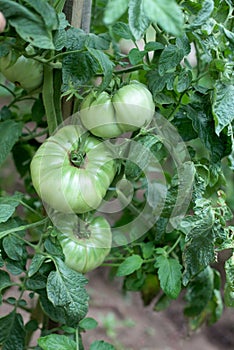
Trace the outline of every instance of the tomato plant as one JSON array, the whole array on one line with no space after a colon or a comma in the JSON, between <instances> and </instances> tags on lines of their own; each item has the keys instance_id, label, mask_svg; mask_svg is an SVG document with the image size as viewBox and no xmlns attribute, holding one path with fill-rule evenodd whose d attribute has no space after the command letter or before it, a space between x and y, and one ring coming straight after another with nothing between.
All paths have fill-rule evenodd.
<instances>
[{"instance_id":1,"label":"tomato plant","mask_svg":"<svg viewBox=\"0 0 234 350\"><path fill-rule=\"evenodd\" d=\"M24 349L47 350L57 348L68 349L112 350L120 346L99 339L90 344L85 332L97 326L97 321L86 316L89 310L89 297L86 287L90 271L101 266L112 278L120 279L123 292L137 292L145 304L155 311L163 310L183 295L184 318L191 330L218 322L226 308L234 306L234 272L233 179L234 162L233 5L231 0L180 1L176 0L98 0L94 1L48 0L26 1L0 0L0 92L2 98L0 116L0 164L2 172L0 187L0 349Z\"/></svg>"},{"instance_id":2,"label":"tomato plant","mask_svg":"<svg viewBox=\"0 0 234 350\"><path fill-rule=\"evenodd\" d=\"M154 115L155 107L151 93L144 85L133 81L128 84L123 86L114 93L112 97L106 92L102 92L98 95L91 93L84 99L81 106L80 115L83 125L95 135L100 137L109 138L115 137L127 132L134 131L148 125L151 121Z\"/></svg>"}]
</instances>

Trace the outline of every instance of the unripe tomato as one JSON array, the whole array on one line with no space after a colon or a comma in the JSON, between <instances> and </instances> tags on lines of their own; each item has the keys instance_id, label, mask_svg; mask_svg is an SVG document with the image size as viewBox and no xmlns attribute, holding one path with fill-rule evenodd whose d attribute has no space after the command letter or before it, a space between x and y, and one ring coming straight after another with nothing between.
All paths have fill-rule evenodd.
<instances>
[{"instance_id":1,"label":"unripe tomato","mask_svg":"<svg viewBox=\"0 0 234 350\"><path fill-rule=\"evenodd\" d=\"M6 24L6 20L2 12L0 12L0 33L1 33L5 30Z\"/></svg>"},{"instance_id":2,"label":"unripe tomato","mask_svg":"<svg viewBox=\"0 0 234 350\"><path fill-rule=\"evenodd\" d=\"M77 216L73 215L59 214L56 220L58 226L59 232L57 237L62 247L65 258L65 262L67 266L79 272L84 273L94 269L102 264L102 263L109 252L111 247L112 237L111 229L109 223L102 217L96 217L87 223L80 220Z\"/></svg>"},{"instance_id":3,"label":"unripe tomato","mask_svg":"<svg viewBox=\"0 0 234 350\"><path fill-rule=\"evenodd\" d=\"M34 90L38 88L42 85L43 79L43 64L31 58L27 58L22 55L11 65L11 52L8 55L0 58L0 72L4 75L6 79L12 82L16 85L28 91Z\"/></svg>"},{"instance_id":4,"label":"unripe tomato","mask_svg":"<svg viewBox=\"0 0 234 350\"><path fill-rule=\"evenodd\" d=\"M98 95L92 92L85 98L81 106L80 117L83 124L90 132L97 136L105 138L111 138L116 137L124 133L136 130L149 123L153 118L155 107L151 93L146 86L138 82L133 81L129 84L122 87L111 97L107 92L103 92Z\"/></svg>"},{"instance_id":5,"label":"unripe tomato","mask_svg":"<svg viewBox=\"0 0 234 350\"><path fill-rule=\"evenodd\" d=\"M114 108L111 97L107 92L101 92L98 96L96 92L91 92L85 99L82 104L82 109L80 113L81 115L81 119L84 125L92 134L105 138L116 137L123 133L121 128L116 119L116 114Z\"/></svg>"},{"instance_id":6,"label":"unripe tomato","mask_svg":"<svg viewBox=\"0 0 234 350\"><path fill-rule=\"evenodd\" d=\"M76 125L67 125L58 130L55 134L47 139L39 148L33 158L31 164L31 174L33 184L38 194L44 202L54 209L64 213L84 213L97 208L105 195L107 190L115 175L116 169L116 164L113 159L111 151L107 148L105 144L87 133L85 134L80 126Z\"/></svg>"}]
</instances>

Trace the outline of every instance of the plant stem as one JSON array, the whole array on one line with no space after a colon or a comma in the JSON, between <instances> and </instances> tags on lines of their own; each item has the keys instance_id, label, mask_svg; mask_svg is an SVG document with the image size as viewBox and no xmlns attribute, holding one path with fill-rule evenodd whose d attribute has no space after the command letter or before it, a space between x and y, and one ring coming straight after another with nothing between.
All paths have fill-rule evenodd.
<instances>
[{"instance_id":1,"label":"plant stem","mask_svg":"<svg viewBox=\"0 0 234 350\"><path fill-rule=\"evenodd\" d=\"M44 79L42 92L42 96L46 114L49 132L50 135L55 131L58 126L58 125L54 103L54 94L53 73L53 68L52 68L48 65L44 65Z\"/></svg>"},{"instance_id":2,"label":"plant stem","mask_svg":"<svg viewBox=\"0 0 234 350\"><path fill-rule=\"evenodd\" d=\"M79 350L79 331L77 327L76 332L76 350Z\"/></svg>"},{"instance_id":3,"label":"plant stem","mask_svg":"<svg viewBox=\"0 0 234 350\"><path fill-rule=\"evenodd\" d=\"M174 244L169 250L167 253L167 255L171 254L175 248L179 243L181 238L181 235L179 235L179 236Z\"/></svg>"},{"instance_id":4,"label":"plant stem","mask_svg":"<svg viewBox=\"0 0 234 350\"><path fill-rule=\"evenodd\" d=\"M115 74L119 75L117 74L120 74L133 72L139 70L141 70L142 69L144 65L142 64L138 64L138 65L133 66L123 69L117 70L116 69Z\"/></svg>"},{"instance_id":5,"label":"plant stem","mask_svg":"<svg viewBox=\"0 0 234 350\"><path fill-rule=\"evenodd\" d=\"M37 137L43 136L43 135L47 134L48 131L47 128L37 133L32 133L26 136L22 136L20 139L20 141L24 141L22 142L28 141Z\"/></svg>"},{"instance_id":6,"label":"plant stem","mask_svg":"<svg viewBox=\"0 0 234 350\"><path fill-rule=\"evenodd\" d=\"M14 228L9 229L5 231L0 232L0 239L1 239L9 234L13 233L18 232L29 229L30 228L32 228L40 226L47 222L48 219L46 218L42 220L31 224L19 226Z\"/></svg>"}]
</instances>

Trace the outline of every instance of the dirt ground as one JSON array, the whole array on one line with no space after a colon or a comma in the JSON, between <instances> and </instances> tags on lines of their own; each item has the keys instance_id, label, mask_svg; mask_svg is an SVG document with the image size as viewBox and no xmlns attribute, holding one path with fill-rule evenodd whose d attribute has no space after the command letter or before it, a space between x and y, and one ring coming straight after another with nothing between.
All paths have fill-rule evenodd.
<instances>
[{"instance_id":1,"label":"dirt ground","mask_svg":"<svg viewBox=\"0 0 234 350\"><path fill-rule=\"evenodd\" d=\"M108 280L108 271L102 268L99 268L88 275L89 281L87 288L90 296L90 307L88 316L95 318L98 322L98 327L94 330L90 330L82 336L86 350L93 341L102 339L111 343L116 347L116 350L188 350L229 350L234 349L234 314L233 309L225 309L222 317L215 325L209 326L205 326L198 331L189 334L186 319L183 315L183 300L173 302L167 311L157 313L152 310L152 305L144 308L139 293L130 293L124 296L121 291L121 280L111 281Z\"/></svg>"}]
</instances>

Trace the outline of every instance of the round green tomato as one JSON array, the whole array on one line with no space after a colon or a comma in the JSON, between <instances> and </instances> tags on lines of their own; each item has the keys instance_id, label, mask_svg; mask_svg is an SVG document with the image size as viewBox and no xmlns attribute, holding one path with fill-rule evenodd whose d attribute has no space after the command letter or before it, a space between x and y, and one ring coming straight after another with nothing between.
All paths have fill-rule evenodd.
<instances>
[{"instance_id":1,"label":"round green tomato","mask_svg":"<svg viewBox=\"0 0 234 350\"><path fill-rule=\"evenodd\" d=\"M0 61L0 72L4 75L6 79L14 83L18 86L28 91L34 90L38 88L42 85L43 79L43 64L33 59L27 58L22 55L12 64L12 56L10 52L8 55L1 58Z\"/></svg>"},{"instance_id":2,"label":"round green tomato","mask_svg":"<svg viewBox=\"0 0 234 350\"><path fill-rule=\"evenodd\" d=\"M80 117L83 124L90 132L99 137L108 138L116 137L126 132L130 132L136 130L149 123L153 118L155 107L152 96L150 92L145 85L134 81L129 84L122 87L111 97L107 92L102 92L98 95L92 92L85 98L81 106Z\"/></svg>"},{"instance_id":3,"label":"round green tomato","mask_svg":"<svg viewBox=\"0 0 234 350\"><path fill-rule=\"evenodd\" d=\"M131 84L123 86L115 93L112 99L113 104L118 121L121 125L124 132L137 130L143 126L147 125L152 119L155 111L155 107L151 93L146 86L140 83L136 82L132 82Z\"/></svg>"},{"instance_id":4,"label":"round green tomato","mask_svg":"<svg viewBox=\"0 0 234 350\"><path fill-rule=\"evenodd\" d=\"M98 96L96 92L91 92L84 100L82 104L80 114L83 125L93 134L105 138L116 137L123 133L121 128L116 119L116 114L112 103L111 96L106 92L101 92Z\"/></svg>"},{"instance_id":5,"label":"round green tomato","mask_svg":"<svg viewBox=\"0 0 234 350\"><path fill-rule=\"evenodd\" d=\"M96 217L89 223L82 222L77 216L73 215L68 216L64 214L60 214L56 221L59 230L58 239L62 247L65 258L65 262L67 266L79 272L84 273L94 269L102 264L105 258L110 252L112 237L111 229L109 223L102 217Z\"/></svg>"},{"instance_id":6,"label":"round green tomato","mask_svg":"<svg viewBox=\"0 0 234 350\"><path fill-rule=\"evenodd\" d=\"M116 164L111 152L104 143L84 132L80 126L76 125L67 125L58 130L55 134L47 139L39 148L33 158L31 164L31 173L33 185L41 199L52 208L63 213L84 213L97 208L100 204L116 173Z\"/></svg>"}]
</instances>

